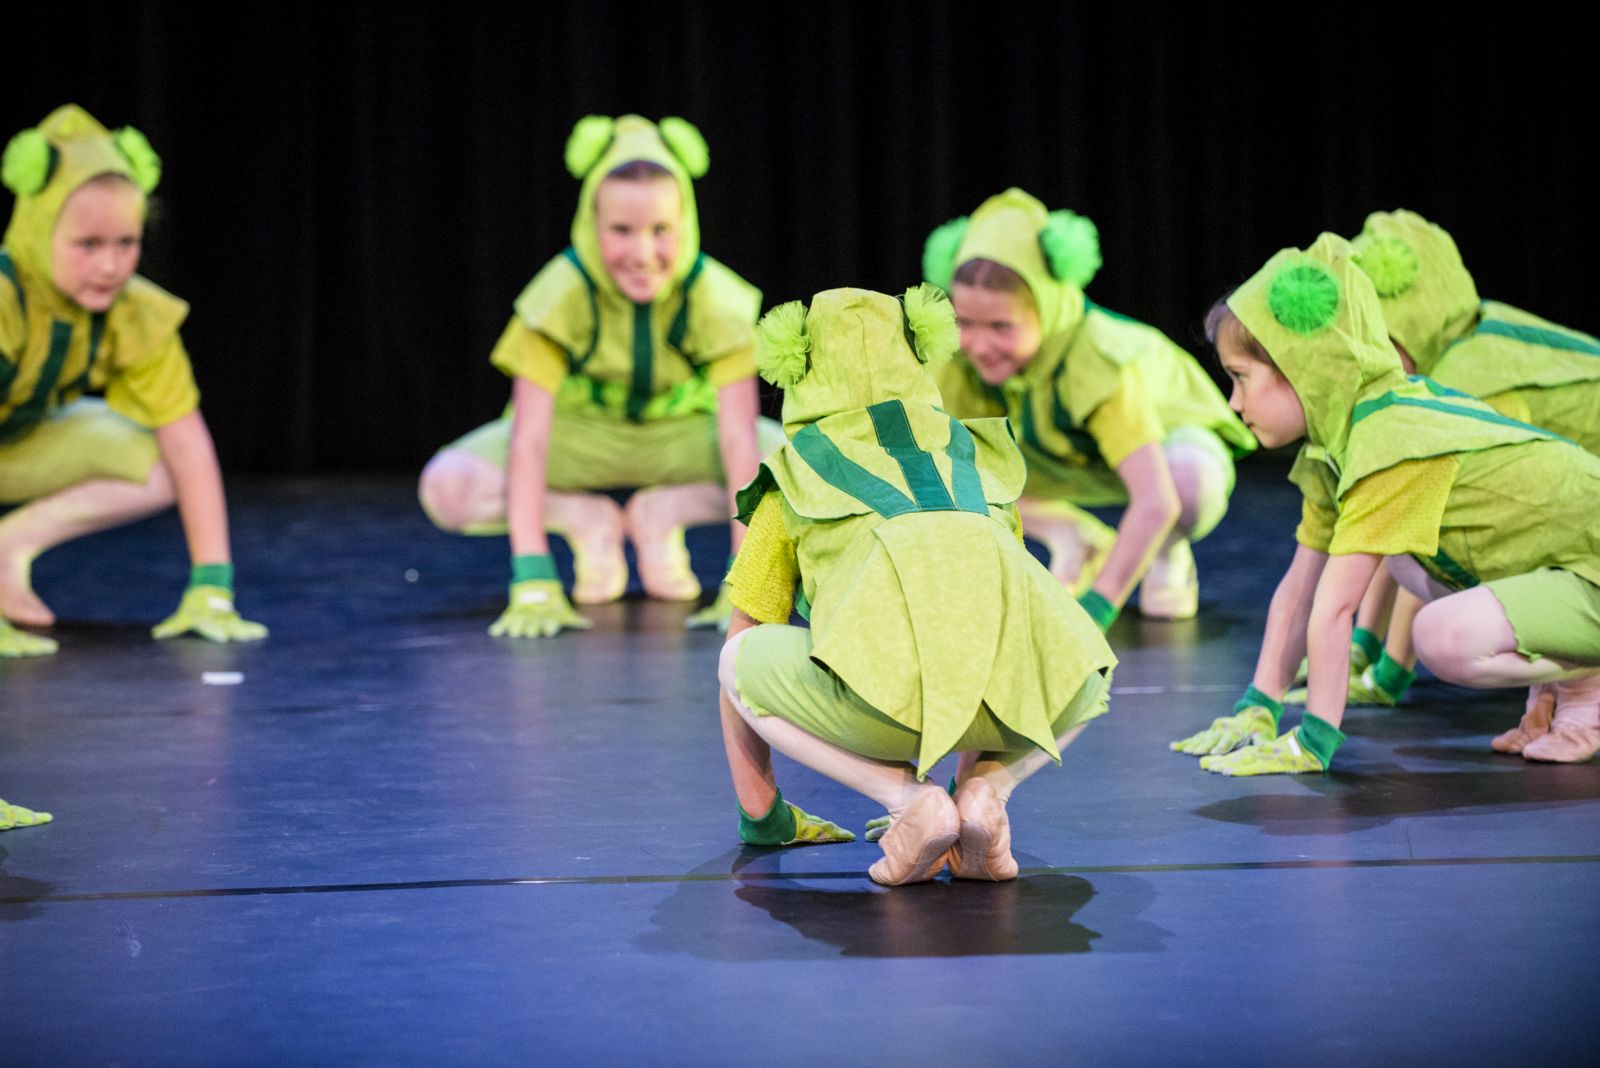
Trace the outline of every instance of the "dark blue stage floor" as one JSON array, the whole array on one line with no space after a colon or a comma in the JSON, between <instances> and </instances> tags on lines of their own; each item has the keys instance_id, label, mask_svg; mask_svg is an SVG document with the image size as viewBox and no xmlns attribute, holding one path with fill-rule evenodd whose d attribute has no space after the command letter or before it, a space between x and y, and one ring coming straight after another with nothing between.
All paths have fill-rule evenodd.
<instances>
[{"instance_id":1,"label":"dark blue stage floor","mask_svg":"<svg viewBox=\"0 0 1600 1068\"><path fill-rule=\"evenodd\" d=\"M1403 711L1353 710L1335 775L1241 780L1209 775L1165 744L1225 712L1248 679L1268 596L1290 552L1297 498L1270 460L1246 466L1232 516L1199 550L1202 619L1173 625L1124 618L1111 634L1122 660L1111 712L1011 803L1022 879L1005 885L943 883L885 891L864 876L878 849L867 842L769 853L739 848L714 708L717 635L680 629L687 608L633 600L594 611L595 631L520 645L485 635L505 596L506 544L438 535L417 511L407 481L234 484L232 490L241 607L274 631L258 648L150 641L146 629L174 606L187 569L172 517L100 536L40 560L37 585L64 619L56 658L0 664L0 797L55 812L55 824L0 834L0 1065L491 1064L1066 1065L1385 1065L1448 1057L1454 1065L1591 1065L1600 1054L1600 764L1543 767L1488 752L1488 738L1520 714L1521 694L1474 694L1423 681ZM856 828L875 813L866 801L789 763L779 777L792 801ZM714 572L727 550L716 531L698 538L697 558ZM206 685L204 672L242 672L240 685Z\"/></svg>"}]
</instances>

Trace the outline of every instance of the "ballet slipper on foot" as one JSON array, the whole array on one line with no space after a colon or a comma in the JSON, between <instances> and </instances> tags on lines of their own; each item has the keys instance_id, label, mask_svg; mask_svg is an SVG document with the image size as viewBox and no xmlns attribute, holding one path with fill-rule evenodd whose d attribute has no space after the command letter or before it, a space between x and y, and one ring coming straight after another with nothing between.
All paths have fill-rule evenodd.
<instances>
[{"instance_id":1,"label":"ballet slipper on foot","mask_svg":"<svg viewBox=\"0 0 1600 1068\"><path fill-rule=\"evenodd\" d=\"M944 868L950 848L957 842L960 832L960 818L954 803L945 790L931 784L922 790L879 841L885 856L873 864L868 873L872 880L883 885L894 886L931 880Z\"/></svg>"},{"instance_id":2,"label":"ballet slipper on foot","mask_svg":"<svg viewBox=\"0 0 1600 1068\"><path fill-rule=\"evenodd\" d=\"M1528 744L1542 737L1549 731L1556 702L1555 692L1551 684L1541 684L1531 688L1525 711L1518 725L1491 740L1491 749L1497 752L1511 754L1522 754Z\"/></svg>"},{"instance_id":3,"label":"ballet slipper on foot","mask_svg":"<svg viewBox=\"0 0 1600 1068\"><path fill-rule=\"evenodd\" d=\"M980 776L975 776L960 785L954 798L960 821L958 842L950 850L950 865L955 878L1004 881L1016 878L1019 869L1010 849L1011 838L1005 802L998 796L989 782Z\"/></svg>"},{"instance_id":4,"label":"ballet slipper on foot","mask_svg":"<svg viewBox=\"0 0 1600 1068\"><path fill-rule=\"evenodd\" d=\"M626 508L629 535L633 540L641 583L649 597L666 601L693 601L700 596L701 586L693 571L684 539L685 526L707 521L708 503L718 507L711 514L719 518L727 510L721 488L711 483L645 488L633 494Z\"/></svg>"},{"instance_id":5,"label":"ballet slipper on foot","mask_svg":"<svg viewBox=\"0 0 1600 1068\"><path fill-rule=\"evenodd\" d=\"M1581 763L1590 760L1600 748L1600 675L1587 678L1555 683L1555 712L1547 734L1528 743L1521 752L1525 759L1544 762Z\"/></svg>"},{"instance_id":6,"label":"ballet slipper on foot","mask_svg":"<svg viewBox=\"0 0 1600 1068\"><path fill-rule=\"evenodd\" d=\"M546 526L566 540L573 554L575 578L571 601L580 604L599 604L618 600L626 589L628 572L623 550L624 520L622 509L610 498L602 494L550 492L546 497Z\"/></svg>"},{"instance_id":7,"label":"ballet slipper on foot","mask_svg":"<svg viewBox=\"0 0 1600 1068\"><path fill-rule=\"evenodd\" d=\"M1138 607L1145 617L1177 620L1193 618L1197 614L1198 602L1198 576L1190 543L1186 540L1180 540L1155 558L1140 585Z\"/></svg>"}]
</instances>

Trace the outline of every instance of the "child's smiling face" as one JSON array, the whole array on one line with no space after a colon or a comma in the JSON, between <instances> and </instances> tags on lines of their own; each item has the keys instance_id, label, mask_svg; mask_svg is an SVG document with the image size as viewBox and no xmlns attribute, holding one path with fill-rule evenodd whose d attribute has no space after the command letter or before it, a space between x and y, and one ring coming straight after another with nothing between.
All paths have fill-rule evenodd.
<instances>
[{"instance_id":1,"label":"child's smiling face","mask_svg":"<svg viewBox=\"0 0 1600 1068\"><path fill-rule=\"evenodd\" d=\"M1244 328L1234 319L1217 331L1216 344L1220 362L1234 384L1229 401L1232 410L1240 415L1265 448L1285 446L1306 436L1306 419L1301 401L1286 377L1272 364L1262 360L1250 351L1241 337Z\"/></svg>"},{"instance_id":2,"label":"child's smiling face","mask_svg":"<svg viewBox=\"0 0 1600 1068\"><path fill-rule=\"evenodd\" d=\"M642 181L612 178L602 181L596 193L595 216L602 262L623 295L638 305L653 302L670 282L680 246L681 197L675 180L666 175Z\"/></svg>"},{"instance_id":3,"label":"child's smiling face","mask_svg":"<svg viewBox=\"0 0 1600 1068\"><path fill-rule=\"evenodd\" d=\"M951 288L951 302L955 310L962 351L988 385L999 385L1020 371L1035 356L1042 341L1040 319L1030 296L1024 292L1006 292L975 285L956 283Z\"/></svg>"},{"instance_id":4,"label":"child's smiling face","mask_svg":"<svg viewBox=\"0 0 1600 1068\"><path fill-rule=\"evenodd\" d=\"M96 179L81 185L68 196L58 216L51 243L52 281L63 294L90 312L107 312L139 266L143 225L143 195L129 181Z\"/></svg>"}]
</instances>

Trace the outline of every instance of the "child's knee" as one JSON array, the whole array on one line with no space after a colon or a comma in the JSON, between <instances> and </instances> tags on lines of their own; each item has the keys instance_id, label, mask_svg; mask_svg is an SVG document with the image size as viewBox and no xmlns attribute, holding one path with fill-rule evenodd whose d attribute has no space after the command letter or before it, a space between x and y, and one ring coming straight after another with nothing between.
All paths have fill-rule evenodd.
<instances>
[{"instance_id":1,"label":"child's knee","mask_svg":"<svg viewBox=\"0 0 1600 1068\"><path fill-rule=\"evenodd\" d=\"M1181 509L1177 525L1179 529L1195 540L1210 532L1221 520L1228 507L1228 477L1217 458L1206 449L1184 442L1175 442L1164 449L1169 470L1178 495Z\"/></svg>"},{"instance_id":2,"label":"child's knee","mask_svg":"<svg viewBox=\"0 0 1600 1068\"><path fill-rule=\"evenodd\" d=\"M1428 604L1419 611L1413 624L1413 641L1418 658L1438 677L1459 685L1478 686L1495 684L1482 672L1485 662L1501 653L1515 651L1515 639L1504 613L1490 592L1479 589L1463 592Z\"/></svg>"},{"instance_id":3,"label":"child's knee","mask_svg":"<svg viewBox=\"0 0 1600 1068\"><path fill-rule=\"evenodd\" d=\"M733 706L745 715L745 710L739 698L735 677L735 666L738 649L748 631L742 631L726 641L719 656L718 675L721 688L732 700Z\"/></svg>"},{"instance_id":4,"label":"child's knee","mask_svg":"<svg viewBox=\"0 0 1600 1068\"><path fill-rule=\"evenodd\" d=\"M442 530L458 533L483 518L473 514L473 503L483 492L484 474L478 469L486 465L475 457L456 450L446 449L435 455L425 467L419 479L418 490L419 503L432 522Z\"/></svg>"}]
</instances>

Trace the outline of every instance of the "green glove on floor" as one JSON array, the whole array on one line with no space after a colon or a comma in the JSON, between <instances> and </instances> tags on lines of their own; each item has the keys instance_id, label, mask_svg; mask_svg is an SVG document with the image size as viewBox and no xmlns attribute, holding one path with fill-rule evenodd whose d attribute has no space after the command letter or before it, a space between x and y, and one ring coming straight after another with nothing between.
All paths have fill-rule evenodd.
<instances>
[{"instance_id":1,"label":"green glove on floor","mask_svg":"<svg viewBox=\"0 0 1600 1068\"><path fill-rule=\"evenodd\" d=\"M779 790L767 814L754 820L740 806L739 831L741 841L747 845L766 846L782 846L837 843L855 841L855 834L825 819L808 814L795 805L785 802Z\"/></svg>"},{"instance_id":2,"label":"green glove on floor","mask_svg":"<svg viewBox=\"0 0 1600 1068\"><path fill-rule=\"evenodd\" d=\"M231 564L195 565L190 580L176 612L151 629L155 639L166 639L192 632L207 640L219 643L259 641L269 635L266 626L240 618L233 604L233 568Z\"/></svg>"},{"instance_id":3,"label":"green glove on floor","mask_svg":"<svg viewBox=\"0 0 1600 1068\"><path fill-rule=\"evenodd\" d=\"M686 628L693 629L716 627L719 632L726 633L731 621L733 606L728 585L724 582L719 588L717 596L711 604L691 614L685 621Z\"/></svg>"},{"instance_id":4,"label":"green glove on floor","mask_svg":"<svg viewBox=\"0 0 1600 1068\"><path fill-rule=\"evenodd\" d=\"M514 557L512 563L513 580L510 587L508 607L488 630L493 637L531 638L553 636L563 629L586 629L592 626L592 621L574 610L566 596L551 557L547 554L522 554Z\"/></svg>"},{"instance_id":5,"label":"green glove on floor","mask_svg":"<svg viewBox=\"0 0 1600 1068\"><path fill-rule=\"evenodd\" d=\"M57 651L59 645L55 640L31 634L14 628L4 619L0 617L0 657L11 658L50 655Z\"/></svg>"},{"instance_id":6,"label":"green glove on floor","mask_svg":"<svg viewBox=\"0 0 1600 1068\"><path fill-rule=\"evenodd\" d=\"M1244 746L1254 746L1270 741L1277 736L1277 727L1282 714L1282 705L1251 685L1235 705L1234 715L1216 718L1208 728L1189 737L1170 743L1170 749L1192 755L1225 754Z\"/></svg>"},{"instance_id":7,"label":"green glove on floor","mask_svg":"<svg viewBox=\"0 0 1600 1068\"><path fill-rule=\"evenodd\" d=\"M1271 741L1250 746L1233 753L1203 757L1199 765L1205 770L1231 776L1249 776L1269 774L1290 774L1326 771L1333 754L1346 738L1343 733L1319 718L1307 713L1300 726Z\"/></svg>"},{"instance_id":8,"label":"green glove on floor","mask_svg":"<svg viewBox=\"0 0 1600 1068\"><path fill-rule=\"evenodd\" d=\"M46 812L37 812L21 806L11 804L0 798L0 831L20 827L32 826L53 821L53 816Z\"/></svg>"}]
</instances>

